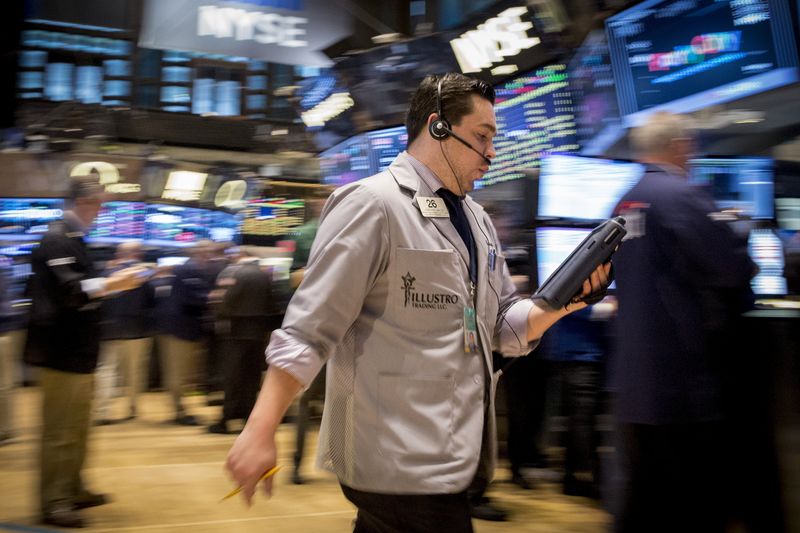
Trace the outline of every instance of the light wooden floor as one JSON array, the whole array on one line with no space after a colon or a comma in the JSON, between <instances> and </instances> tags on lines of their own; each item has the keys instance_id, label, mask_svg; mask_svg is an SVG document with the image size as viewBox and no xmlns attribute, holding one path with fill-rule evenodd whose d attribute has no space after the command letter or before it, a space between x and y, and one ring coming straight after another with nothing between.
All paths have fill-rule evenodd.
<instances>
[{"instance_id":1,"label":"light wooden floor","mask_svg":"<svg viewBox=\"0 0 800 533\"><path fill-rule=\"evenodd\" d=\"M114 503L85 511L91 527L82 531L96 532L139 531L151 533L185 532L345 532L350 531L355 509L343 497L336 481L329 473L315 470L313 448L316 444L316 431L309 436L305 472L309 483L298 486L290 483L294 430L292 425L283 425L278 435L280 462L287 467L278 474L274 497L268 501L261 497L250 510L238 499L220 503L220 498L233 487L223 472L222 463L235 436L207 434L205 428L168 425L169 403L166 393L146 393L141 401L140 415L137 420L92 429L86 476L90 489L112 494ZM524 491L507 482L508 472L502 469L489 494L498 504L511 512L512 520L503 524L474 520L476 531L483 533L498 532L586 533L605 531L609 516L588 499L562 496L556 483L540 482L536 490ZM39 422L39 396L37 388L18 389L15 408L18 437L13 443L0 447L0 531L51 532L37 523L36 477ZM205 407L205 398L192 396L189 400L190 410L209 423L217 418L220 407Z\"/></svg>"}]
</instances>

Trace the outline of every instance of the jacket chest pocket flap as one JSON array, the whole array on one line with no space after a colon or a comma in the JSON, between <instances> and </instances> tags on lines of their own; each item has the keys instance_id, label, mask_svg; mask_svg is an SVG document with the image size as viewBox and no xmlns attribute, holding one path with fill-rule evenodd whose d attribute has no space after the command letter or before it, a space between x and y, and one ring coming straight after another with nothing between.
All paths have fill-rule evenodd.
<instances>
[{"instance_id":1,"label":"jacket chest pocket flap","mask_svg":"<svg viewBox=\"0 0 800 533\"><path fill-rule=\"evenodd\" d=\"M392 316L398 326L417 331L433 331L458 327L462 318L466 289L463 268L458 254L451 250L429 250L398 248L390 273L391 277L389 290Z\"/></svg>"}]
</instances>

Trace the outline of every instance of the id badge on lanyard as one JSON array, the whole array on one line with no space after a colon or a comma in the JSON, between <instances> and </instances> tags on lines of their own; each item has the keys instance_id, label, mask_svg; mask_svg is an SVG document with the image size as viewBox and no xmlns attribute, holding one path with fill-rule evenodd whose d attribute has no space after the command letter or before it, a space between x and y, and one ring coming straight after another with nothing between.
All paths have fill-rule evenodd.
<instances>
[{"instance_id":1,"label":"id badge on lanyard","mask_svg":"<svg viewBox=\"0 0 800 533\"><path fill-rule=\"evenodd\" d=\"M479 352L476 312L474 305L474 300L475 288L474 283L471 282L470 287L470 304L464 307L464 325L463 329L464 333L464 345L465 353L475 353Z\"/></svg>"}]
</instances>

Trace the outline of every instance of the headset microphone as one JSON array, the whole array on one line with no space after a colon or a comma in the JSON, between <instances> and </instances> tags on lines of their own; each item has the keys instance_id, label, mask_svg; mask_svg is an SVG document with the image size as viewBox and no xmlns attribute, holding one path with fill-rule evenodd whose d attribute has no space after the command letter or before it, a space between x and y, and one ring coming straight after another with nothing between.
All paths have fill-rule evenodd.
<instances>
[{"instance_id":1,"label":"headset microphone","mask_svg":"<svg viewBox=\"0 0 800 533\"><path fill-rule=\"evenodd\" d=\"M469 142L465 140L450 129L444 126L444 130L445 130L449 136L451 136L468 148L478 154L487 164L487 165L491 165L491 160L487 157L481 152L473 147Z\"/></svg>"}]
</instances>

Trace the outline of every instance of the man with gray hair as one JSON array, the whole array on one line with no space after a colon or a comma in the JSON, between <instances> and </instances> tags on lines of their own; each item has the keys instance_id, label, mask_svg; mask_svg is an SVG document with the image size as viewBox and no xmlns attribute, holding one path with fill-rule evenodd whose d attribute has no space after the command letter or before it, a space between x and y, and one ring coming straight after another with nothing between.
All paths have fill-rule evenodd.
<instances>
[{"instance_id":1,"label":"man with gray hair","mask_svg":"<svg viewBox=\"0 0 800 533\"><path fill-rule=\"evenodd\" d=\"M613 528L618 532L724 531L730 512L725 474L736 470L726 462L728 419L724 386L725 367L735 349L736 320L752 301L749 281L756 271L743 240L713 213L717 210L711 196L687 183L688 163L696 144L690 118L659 111L631 133L632 145L647 169L639 182L623 197L614 212L626 218L629 232L614 259L618 291L618 348L610 374L615 391L622 479Z\"/></svg>"},{"instance_id":2,"label":"man with gray hair","mask_svg":"<svg viewBox=\"0 0 800 533\"><path fill-rule=\"evenodd\" d=\"M85 523L78 511L83 508L105 504L107 499L104 495L89 492L83 483L81 472L86 454L93 388L93 373L96 367L99 349L99 306L101 299L111 294L136 288L142 283L141 268L124 269L108 277L97 277L83 236L99 212L105 194L96 177L80 176L70 179L68 209L61 220L53 222L32 254L32 274L29 290L32 301L26 361L41 366L40 381L42 392L42 422L40 499L43 523L64 527L82 527Z\"/></svg>"}]
</instances>

